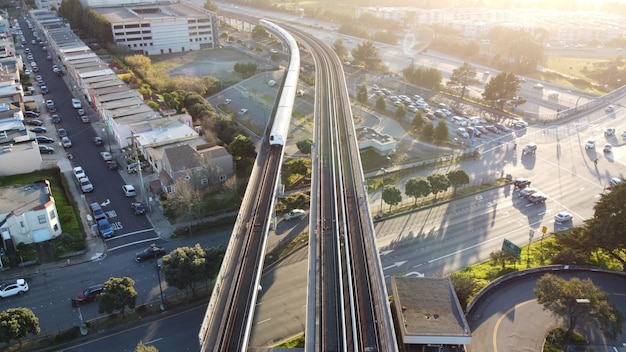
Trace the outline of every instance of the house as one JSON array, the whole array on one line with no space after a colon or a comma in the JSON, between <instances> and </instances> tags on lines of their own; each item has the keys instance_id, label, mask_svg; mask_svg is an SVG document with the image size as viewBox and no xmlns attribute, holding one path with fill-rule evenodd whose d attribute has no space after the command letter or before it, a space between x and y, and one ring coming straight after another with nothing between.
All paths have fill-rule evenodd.
<instances>
[{"instance_id":1,"label":"house","mask_svg":"<svg viewBox=\"0 0 626 352\"><path fill-rule=\"evenodd\" d=\"M201 145L194 148L187 144L181 144L164 149L161 161L162 170L159 174L159 179L163 190L168 193L174 192L176 182L181 179L186 179L193 183L196 188L202 188L209 189L218 187L226 181L234 172L234 159L223 146L215 146Z\"/></svg>"},{"instance_id":2,"label":"house","mask_svg":"<svg viewBox=\"0 0 626 352\"><path fill-rule=\"evenodd\" d=\"M46 179L26 185L15 185L0 188L0 233L2 237L2 248L4 252L12 261L11 266L17 265L17 248L20 243L29 244L34 243L41 244L41 248L53 253L52 244L48 241L61 235L62 231L54 199L51 195L50 184Z\"/></svg>"}]
</instances>

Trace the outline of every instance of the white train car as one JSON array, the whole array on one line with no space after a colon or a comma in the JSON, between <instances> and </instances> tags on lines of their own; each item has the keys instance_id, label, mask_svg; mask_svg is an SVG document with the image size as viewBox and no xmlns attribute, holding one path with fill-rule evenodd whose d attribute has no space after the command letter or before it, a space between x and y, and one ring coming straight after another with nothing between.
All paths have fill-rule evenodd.
<instances>
[{"instance_id":1,"label":"white train car","mask_svg":"<svg viewBox=\"0 0 626 352\"><path fill-rule=\"evenodd\" d=\"M286 141L292 114L294 101L297 91L297 85L299 77L300 65L300 55L297 43L291 35L283 29L275 24L266 20L260 20L260 24L286 43L289 49L290 55L290 62L285 77L271 131L269 141L269 145L278 145L283 146Z\"/></svg>"}]
</instances>

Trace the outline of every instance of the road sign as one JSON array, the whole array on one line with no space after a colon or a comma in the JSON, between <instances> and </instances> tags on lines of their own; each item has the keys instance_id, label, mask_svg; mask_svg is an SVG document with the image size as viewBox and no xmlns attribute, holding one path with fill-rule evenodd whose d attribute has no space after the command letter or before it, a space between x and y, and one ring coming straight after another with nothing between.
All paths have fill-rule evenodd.
<instances>
[{"instance_id":1,"label":"road sign","mask_svg":"<svg viewBox=\"0 0 626 352\"><path fill-rule=\"evenodd\" d=\"M521 248L514 244L510 241L506 239L504 239L502 247L502 250L511 253L515 255L517 259L520 259L521 255Z\"/></svg>"},{"instance_id":2,"label":"road sign","mask_svg":"<svg viewBox=\"0 0 626 352\"><path fill-rule=\"evenodd\" d=\"M543 234L546 234L547 230L547 227L545 226L543 226L541 230Z\"/></svg>"}]
</instances>

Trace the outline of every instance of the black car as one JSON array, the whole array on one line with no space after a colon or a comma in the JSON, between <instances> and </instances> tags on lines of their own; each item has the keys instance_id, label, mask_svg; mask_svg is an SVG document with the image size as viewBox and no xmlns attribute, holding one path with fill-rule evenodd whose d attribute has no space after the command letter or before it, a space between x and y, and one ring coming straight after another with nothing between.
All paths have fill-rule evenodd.
<instances>
[{"instance_id":1,"label":"black car","mask_svg":"<svg viewBox=\"0 0 626 352\"><path fill-rule=\"evenodd\" d=\"M47 131L46 127L38 126L30 129L31 132L40 133L46 133Z\"/></svg>"},{"instance_id":2,"label":"black car","mask_svg":"<svg viewBox=\"0 0 626 352\"><path fill-rule=\"evenodd\" d=\"M25 120L25 124L27 125L34 126L43 126L43 121L37 119L34 119L30 120Z\"/></svg>"},{"instance_id":3,"label":"black car","mask_svg":"<svg viewBox=\"0 0 626 352\"><path fill-rule=\"evenodd\" d=\"M140 252L136 253L135 257L135 261L138 262L155 258L163 257L166 253L165 249L162 247L152 244L151 246L147 248Z\"/></svg>"},{"instance_id":4,"label":"black car","mask_svg":"<svg viewBox=\"0 0 626 352\"><path fill-rule=\"evenodd\" d=\"M54 143L54 140L52 138L45 136L37 136L36 139L38 143Z\"/></svg>"},{"instance_id":5,"label":"black car","mask_svg":"<svg viewBox=\"0 0 626 352\"><path fill-rule=\"evenodd\" d=\"M118 165L116 161L111 160L106 162L107 168L110 170L116 170L118 169Z\"/></svg>"},{"instance_id":6,"label":"black car","mask_svg":"<svg viewBox=\"0 0 626 352\"><path fill-rule=\"evenodd\" d=\"M488 131L496 134L498 134L501 132L493 125L487 125L485 126L484 126Z\"/></svg>"},{"instance_id":7,"label":"black car","mask_svg":"<svg viewBox=\"0 0 626 352\"><path fill-rule=\"evenodd\" d=\"M39 146L39 150L41 154L53 154L54 152L54 148L48 146L40 145Z\"/></svg>"},{"instance_id":8,"label":"black car","mask_svg":"<svg viewBox=\"0 0 626 352\"><path fill-rule=\"evenodd\" d=\"M131 202L131 207L133 210L135 215L140 215L145 214L146 210L146 209L143 204L144 203L138 202L133 202L132 204Z\"/></svg>"},{"instance_id":9,"label":"black car","mask_svg":"<svg viewBox=\"0 0 626 352\"><path fill-rule=\"evenodd\" d=\"M34 111L26 110L28 111L24 111L24 116L28 118L35 118L40 116L40 114Z\"/></svg>"},{"instance_id":10,"label":"black car","mask_svg":"<svg viewBox=\"0 0 626 352\"><path fill-rule=\"evenodd\" d=\"M80 304L90 302L95 300L97 296L101 294L104 290L104 284L99 284L95 285L89 287L83 291L77 294L76 298L72 300L72 307L76 307Z\"/></svg>"},{"instance_id":11,"label":"black car","mask_svg":"<svg viewBox=\"0 0 626 352\"><path fill-rule=\"evenodd\" d=\"M59 115L54 114L53 116L52 114L52 119L53 123L57 124L61 122L61 119Z\"/></svg>"},{"instance_id":12,"label":"black car","mask_svg":"<svg viewBox=\"0 0 626 352\"><path fill-rule=\"evenodd\" d=\"M531 180L524 178L520 178L514 181L514 186L517 188L522 189L527 187L531 185Z\"/></svg>"}]
</instances>

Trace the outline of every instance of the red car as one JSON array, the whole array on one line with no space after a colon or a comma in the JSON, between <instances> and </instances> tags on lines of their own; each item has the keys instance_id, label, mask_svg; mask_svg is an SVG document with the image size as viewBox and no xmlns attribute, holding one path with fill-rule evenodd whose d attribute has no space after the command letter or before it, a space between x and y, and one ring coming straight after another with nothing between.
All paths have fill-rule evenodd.
<instances>
[{"instance_id":1,"label":"red car","mask_svg":"<svg viewBox=\"0 0 626 352\"><path fill-rule=\"evenodd\" d=\"M104 288L104 284L94 285L89 287L83 291L77 294L76 298L72 300L72 307L76 307L80 304L90 302L95 300L97 296L103 292Z\"/></svg>"}]
</instances>

